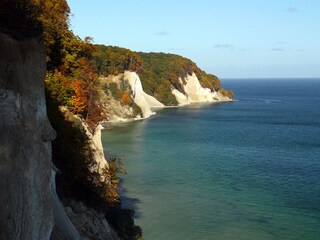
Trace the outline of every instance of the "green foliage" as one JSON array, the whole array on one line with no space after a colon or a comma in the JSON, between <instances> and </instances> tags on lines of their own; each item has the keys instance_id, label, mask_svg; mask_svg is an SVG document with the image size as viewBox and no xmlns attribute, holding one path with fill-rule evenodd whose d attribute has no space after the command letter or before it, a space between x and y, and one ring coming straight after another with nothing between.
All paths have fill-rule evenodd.
<instances>
[{"instance_id":1,"label":"green foliage","mask_svg":"<svg viewBox=\"0 0 320 240\"><path fill-rule=\"evenodd\" d=\"M218 89L220 85L220 81L215 75L207 74L199 68L198 68L196 64L189 59L182 57L178 55L161 53L144 53L138 52L143 61L143 68L140 74L144 89L148 94L156 96L157 99L162 102L166 105L176 105L177 103L175 98L171 92L171 85L178 90L183 93L185 93L181 82L187 75L192 75L193 71L197 75L202 86L205 87L212 89L210 90Z\"/></svg>"},{"instance_id":2,"label":"green foliage","mask_svg":"<svg viewBox=\"0 0 320 240\"><path fill-rule=\"evenodd\" d=\"M169 86L171 84L180 91L184 93L184 90L178 78L183 78L187 76L187 74L192 74L195 66L191 60L182 57L177 55L161 53L144 53L140 52L139 54L144 62L143 68L140 74L142 83L145 87L145 90L147 93L152 95L158 92L156 88L160 85L165 85ZM169 92L171 93L171 88Z\"/></svg>"},{"instance_id":3,"label":"green foliage","mask_svg":"<svg viewBox=\"0 0 320 240\"><path fill-rule=\"evenodd\" d=\"M210 89L213 91L219 89L221 84L219 79L215 76L202 71L196 64L189 59L182 57L178 55L161 53L151 53L133 52L128 49L118 47L99 45L95 45L97 50L94 54L94 59L97 69L97 73L104 76L121 74L126 70L139 72L140 78L145 92L157 98L158 100L166 105L178 105L175 97L172 93L172 86L181 92L185 93L182 82L184 78L188 75L196 74L202 86ZM114 86L110 86L113 95L118 101L121 97L122 92L118 92Z\"/></svg>"},{"instance_id":4,"label":"green foliage","mask_svg":"<svg viewBox=\"0 0 320 240\"><path fill-rule=\"evenodd\" d=\"M137 115L143 116L142 110L141 109L138 105L133 102L131 106L133 110L133 117L139 116Z\"/></svg>"},{"instance_id":5,"label":"green foliage","mask_svg":"<svg viewBox=\"0 0 320 240\"><path fill-rule=\"evenodd\" d=\"M48 0L44 1L36 0L32 0L41 5L41 14L39 18L42 24L44 31L43 35L47 57L47 66L48 70L53 70L61 65L66 54L64 50L66 44L65 41L72 37L72 33L69 29L69 19L70 9L68 5L66 0Z\"/></svg>"},{"instance_id":6,"label":"green foliage","mask_svg":"<svg viewBox=\"0 0 320 240\"><path fill-rule=\"evenodd\" d=\"M227 97L231 99L233 99L234 95L233 91L231 90L226 90L222 88L219 90L220 93Z\"/></svg>"},{"instance_id":7,"label":"green foliage","mask_svg":"<svg viewBox=\"0 0 320 240\"><path fill-rule=\"evenodd\" d=\"M221 83L219 79L219 78L214 75L210 74L208 74L200 69L199 67L195 72L197 76L202 87L207 88L208 88L212 91L220 89Z\"/></svg>"},{"instance_id":8,"label":"green foliage","mask_svg":"<svg viewBox=\"0 0 320 240\"><path fill-rule=\"evenodd\" d=\"M56 70L55 72L47 73L46 80L46 86L48 90L50 90L52 97L56 99L60 104L69 107L71 107L71 101L74 94L74 89L68 83L68 79L60 72Z\"/></svg>"},{"instance_id":9,"label":"green foliage","mask_svg":"<svg viewBox=\"0 0 320 240\"><path fill-rule=\"evenodd\" d=\"M158 85L155 90L154 95L154 97L164 104L168 106L177 105L178 103L175 97L171 92L171 86L169 81L164 81L162 85Z\"/></svg>"},{"instance_id":10,"label":"green foliage","mask_svg":"<svg viewBox=\"0 0 320 240\"><path fill-rule=\"evenodd\" d=\"M108 46L100 45L95 45L97 50L94 55L94 59L96 64L96 70L98 74L106 76L111 75L117 75L124 72L126 70L134 71L138 72L142 65L142 61L138 54L128 49L117 47Z\"/></svg>"},{"instance_id":11,"label":"green foliage","mask_svg":"<svg viewBox=\"0 0 320 240\"><path fill-rule=\"evenodd\" d=\"M161 83L165 80L169 81L178 91L185 93L178 78L184 78L189 74L190 76L194 72L196 73L202 86L210 88L212 90L217 89L220 85L220 81L215 75L207 74L203 71L193 62L191 60L178 55L173 54L157 53L141 53L140 51L139 55L141 56L144 65L143 70L140 75L143 81L150 81L150 77L161 79Z\"/></svg>"},{"instance_id":12,"label":"green foliage","mask_svg":"<svg viewBox=\"0 0 320 240\"><path fill-rule=\"evenodd\" d=\"M110 92L114 99L118 101L120 101L122 95L122 91L119 89L117 84L113 82L112 83L106 84L105 85L104 89L107 95L108 95L109 91Z\"/></svg>"}]
</instances>

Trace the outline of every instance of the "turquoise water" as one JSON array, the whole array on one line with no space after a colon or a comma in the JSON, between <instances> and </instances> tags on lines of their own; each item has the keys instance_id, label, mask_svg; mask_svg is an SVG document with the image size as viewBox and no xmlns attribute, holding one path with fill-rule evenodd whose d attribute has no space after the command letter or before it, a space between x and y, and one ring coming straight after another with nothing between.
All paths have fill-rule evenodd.
<instances>
[{"instance_id":1,"label":"turquoise water","mask_svg":"<svg viewBox=\"0 0 320 240\"><path fill-rule=\"evenodd\" d=\"M239 101L219 104L196 104L180 108L164 109L155 116L147 120L126 124L121 124L103 132L103 144L107 154L116 154L125 159L125 164L128 174L123 176L122 189L122 199L125 206L136 209L136 223L143 228L145 240L184 239L192 240L208 239L320 239L320 80L297 79L285 80L266 79L252 80L223 80L225 87L234 90Z\"/></svg>"}]
</instances>

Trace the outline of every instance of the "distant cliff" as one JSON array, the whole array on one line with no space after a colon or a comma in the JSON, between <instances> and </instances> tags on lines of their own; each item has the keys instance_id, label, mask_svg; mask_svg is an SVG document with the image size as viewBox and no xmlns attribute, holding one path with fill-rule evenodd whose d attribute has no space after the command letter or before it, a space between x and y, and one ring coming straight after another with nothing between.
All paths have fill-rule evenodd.
<instances>
[{"instance_id":1,"label":"distant cliff","mask_svg":"<svg viewBox=\"0 0 320 240\"><path fill-rule=\"evenodd\" d=\"M231 101L233 97L233 91L222 89L220 80L215 76L204 72L194 63L190 60L179 55L160 53L137 53L127 49L116 47L96 45L98 50L95 55L95 60L99 76L100 94L101 106L107 117L105 120L114 121L123 121L133 119L139 119L148 117L154 114L153 109L162 107L184 105L197 102L206 102Z\"/></svg>"}]
</instances>

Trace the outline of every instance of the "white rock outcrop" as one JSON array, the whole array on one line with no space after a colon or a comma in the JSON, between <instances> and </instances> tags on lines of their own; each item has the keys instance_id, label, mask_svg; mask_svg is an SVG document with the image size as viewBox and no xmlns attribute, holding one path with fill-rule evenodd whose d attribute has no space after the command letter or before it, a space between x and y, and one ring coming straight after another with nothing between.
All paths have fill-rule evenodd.
<instances>
[{"instance_id":1,"label":"white rock outcrop","mask_svg":"<svg viewBox=\"0 0 320 240\"><path fill-rule=\"evenodd\" d=\"M144 92L142 84L138 74L136 72L126 71L124 73L116 76L109 76L105 78L104 77L100 78L101 84L103 86L105 85L110 87L111 84L116 84L119 92L123 92L125 91L130 93L135 105L141 109L140 113L137 113L132 105L122 105L120 101L115 98L112 94L117 94L109 92L109 94L101 93L104 95L105 111L108 116L108 122L124 122L146 118L154 114L153 109L167 107L155 98L156 97L151 96ZM194 71L191 75L187 75L184 79L179 78L179 81L183 88L184 92L181 92L172 86L171 92L175 97L179 106L200 102L208 102L231 101L233 100L225 96L218 91L212 91L208 88L202 87Z\"/></svg>"},{"instance_id":2,"label":"white rock outcrop","mask_svg":"<svg viewBox=\"0 0 320 240\"><path fill-rule=\"evenodd\" d=\"M144 92L143 89L141 81L137 73L135 72L125 71L124 75L124 79L126 79L129 83L131 87L132 92L133 92L132 96L135 103L141 108L143 115L144 118L148 117L154 114L151 109L154 108L160 107L164 107L164 104L163 104L153 97Z\"/></svg>"},{"instance_id":3,"label":"white rock outcrop","mask_svg":"<svg viewBox=\"0 0 320 240\"><path fill-rule=\"evenodd\" d=\"M191 102L188 96L182 93L176 89L174 88L172 88L172 94L175 96L177 101L180 106L189 104Z\"/></svg>"},{"instance_id":4,"label":"white rock outcrop","mask_svg":"<svg viewBox=\"0 0 320 240\"><path fill-rule=\"evenodd\" d=\"M165 106L160 101L144 92L140 79L137 73L129 71L125 71L125 72L116 76L101 77L100 82L102 86L108 86L103 88L110 88L111 84L116 84L119 92L125 92L130 93L132 99L133 99L135 106L129 105L125 105L121 104L120 100L116 98L113 94L117 94L110 90L107 92L101 92L101 98L104 106L104 110L108 116L108 122L125 122L133 120L137 120L150 117L151 115L155 114L152 110L152 108L161 108ZM137 113L137 108L141 109Z\"/></svg>"},{"instance_id":5,"label":"white rock outcrop","mask_svg":"<svg viewBox=\"0 0 320 240\"><path fill-rule=\"evenodd\" d=\"M192 75L187 75L187 77L183 80L185 81L180 80L180 82L184 82L186 83L182 85L186 94L181 93L181 92L174 88L172 90L172 94L175 95L176 99L179 104L180 105L184 105L192 103L201 102L206 102L227 101L232 101L229 98L224 96L220 93L216 91L212 92L209 88L203 88L200 83L195 73L192 73Z\"/></svg>"},{"instance_id":6,"label":"white rock outcrop","mask_svg":"<svg viewBox=\"0 0 320 240\"><path fill-rule=\"evenodd\" d=\"M91 149L93 150L94 158L96 162L97 171L101 173L102 169L107 168L108 168L108 164L106 159L105 158L103 147L101 139L101 130L103 129L101 125L99 124L98 124L94 131L94 133L92 133L86 129L87 130L87 134L91 142Z\"/></svg>"}]
</instances>

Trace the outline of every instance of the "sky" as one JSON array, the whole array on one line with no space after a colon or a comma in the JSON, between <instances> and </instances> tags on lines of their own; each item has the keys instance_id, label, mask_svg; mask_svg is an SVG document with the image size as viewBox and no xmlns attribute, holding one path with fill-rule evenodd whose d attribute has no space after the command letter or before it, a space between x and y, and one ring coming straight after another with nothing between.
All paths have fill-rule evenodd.
<instances>
[{"instance_id":1,"label":"sky","mask_svg":"<svg viewBox=\"0 0 320 240\"><path fill-rule=\"evenodd\" d=\"M89 36L94 37L94 43L124 47L135 51L152 52L162 52L178 54L191 59L202 69L221 78L297 78L306 77L315 78L320 77L320 0L191 0L72 0L68 0L72 14L70 23L74 33L82 38Z\"/></svg>"}]
</instances>

